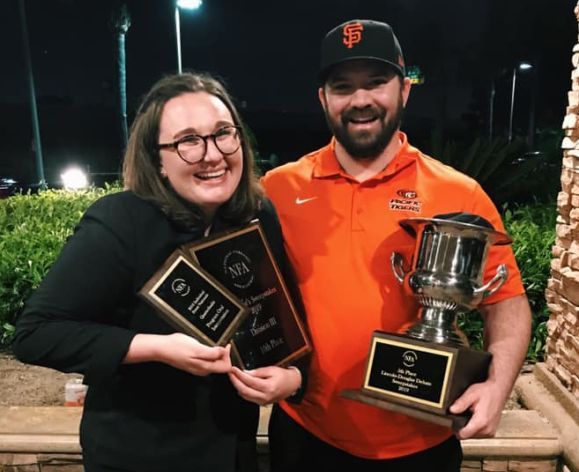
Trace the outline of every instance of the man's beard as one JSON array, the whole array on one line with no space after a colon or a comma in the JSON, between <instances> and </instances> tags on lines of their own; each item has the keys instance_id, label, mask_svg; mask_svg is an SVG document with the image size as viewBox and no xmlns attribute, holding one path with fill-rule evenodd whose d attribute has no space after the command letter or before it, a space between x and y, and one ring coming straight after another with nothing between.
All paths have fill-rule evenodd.
<instances>
[{"instance_id":1,"label":"man's beard","mask_svg":"<svg viewBox=\"0 0 579 472\"><path fill-rule=\"evenodd\" d=\"M387 113L383 108L371 107L369 106L362 109L350 108L343 113L339 122L333 121L326 110L325 112L327 124L337 140L354 160L372 160L378 157L390 142L395 132L400 128L403 111L403 103L402 94L400 94L396 108L388 115L392 115L386 120ZM369 116L376 116L381 127L378 132L369 131L365 130L360 132L352 133L348 130L348 124L352 118Z\"/></svg>"}]
</instances>

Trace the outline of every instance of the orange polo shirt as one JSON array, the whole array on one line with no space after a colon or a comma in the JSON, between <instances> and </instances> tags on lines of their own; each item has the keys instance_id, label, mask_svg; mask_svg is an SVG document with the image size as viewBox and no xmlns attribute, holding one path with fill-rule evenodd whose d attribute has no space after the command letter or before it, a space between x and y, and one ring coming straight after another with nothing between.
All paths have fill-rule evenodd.
<instances>
[{"instance_id":1,"label":"orange polo shirt","mask_svg":"<svg viewBox=\"0 0 579 472\"><path fill-rule=\"evenodd\" d=\"M306 395L300 404L281 403L281 407L297 422L320 439L353 455L374 459L392 458L420 451L440 443L452 434L449 429L340 397L341 389L361 388L373 330L395 332L416 316L418 306L412 295L404 290L391 272L390 257L394 250L410 261L416 240L399 226L399 220L411 217L431 217L438 214L462 211L484 216L499 232L504 230L499 214L488 197L474 180L427 156L408 144L405 133L398 133L403 145L388 167L370 180L359 183L342 170L335 156L333 140L329 145L302 158L268 172L262 182L279 215L288 255L296 273L306 312L307 322L314 349L311 364ZM510 246L495 246L490 249L484 281L491 279L499 263L507 263L510 276L504 286L483 303L492 303L524 293L519 272Z\"/></svg>"}]
</instances>

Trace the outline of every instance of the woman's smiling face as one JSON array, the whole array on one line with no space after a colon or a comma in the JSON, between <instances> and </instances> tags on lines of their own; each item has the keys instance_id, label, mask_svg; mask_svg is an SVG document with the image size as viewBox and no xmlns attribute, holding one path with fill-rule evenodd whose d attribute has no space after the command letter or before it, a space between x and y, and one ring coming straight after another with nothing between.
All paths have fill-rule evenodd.
<instances>
[{"instance_id":1,"label":"woman's smiling face","mask_svg":"<svg viewBox=\"0 0 579 472\"><path fill-rule=\"evenodd\" d=\"M206 140L206 151L201 160L192 164L184 161L174 149L160 149L161 173L170 183L173 188L183 199L200 207L205 214L207 220L211 220L217 209L231 198L240 182L243 170L243 153L241 145L236 151L228 155L224 154L217 148L213 139L209 136ZM163 108L159 129L159 143L170 143L185 137L203 136L218 134L227 127L235 126L232 116L225 104L216 96L203 92L182 94L169 100Z\"/></svg>"}]
</instances>

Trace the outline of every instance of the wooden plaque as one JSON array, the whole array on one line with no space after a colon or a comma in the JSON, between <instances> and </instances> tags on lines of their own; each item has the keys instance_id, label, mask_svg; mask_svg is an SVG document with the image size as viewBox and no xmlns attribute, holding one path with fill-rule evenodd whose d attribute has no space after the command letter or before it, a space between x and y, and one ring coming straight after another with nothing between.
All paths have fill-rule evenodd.
<instances>
[{"instance_id":1,"label":"wooden plaque","mask_svg":"<svg viewBox=\"0 0 579 472\"><path fill-rule=\"evenodd\" d=\"M282 275L275 261L262 229L258 221L254 221L244 228L187 245L183 248L197 263L237 297L249 308L250 313L239 326L232 340L233 349L242 368L249 369L270 365L286 365L312 350L302 322L293 303Z\"/></svg>"},{"instance_id":2,"label":"wooden plaque","mask_svg":"<svg viewBox=\"0 0 579 472\"><path fill-rule=\"evenodd\" d=\"M227 344L244 318L248 315L249 311L234 295L210 275L192 263L181 250L175 250L163 265L143 287L138 294L153 305L164 319L176 329L196 338L205 344L212 346Z\"/></svg>"}]
</instances>

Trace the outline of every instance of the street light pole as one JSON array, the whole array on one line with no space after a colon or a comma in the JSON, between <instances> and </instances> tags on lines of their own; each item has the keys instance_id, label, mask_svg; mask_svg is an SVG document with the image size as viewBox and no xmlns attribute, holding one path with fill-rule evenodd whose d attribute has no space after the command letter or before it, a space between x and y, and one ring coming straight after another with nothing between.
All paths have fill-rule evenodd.
<instances>
[{"instance_id":1,"label":"street light pole","mask_svg":"<svg viewBox=\"0 0 579 472\"><path fill-rule=\"evenodd\" d=\"M179 7L178 2L175 6L175 21L176 37L177 59L177 69L178 75L182 73L181 45L180 24L180 18Z\"/></svg>"},{"instance_id":2,"label":"street light pole","mask_svg":"<svg viewBox=\"0 0 579 472\"><path fill-rule=\"evenodd\" d=\"M522 62L513 68L512 83L511 96L510 109L509 122L508 141L511 142L513 135L513 127L514 107L514 103L516 86L517 70L521 70L522 71L527 70L532 68L532 65L526 62Z\"/></svg>"},{"instance_id":3,"label":"street light pole","mask_svg":"<svg viewBox=\"0 0 579 472\"><path fill-rule=\"evenodd\" d=\"M491 82L490 96L489 101L489 141L492 141L493 137L493 130L494 110L495 88L495 82L494 77Z\"/></svg>"},{"instance_id":4,"label":"street light pole","mask_svg":"<svg viewBox=\"0 0 579 472\"><path fill-rule=\"evenodd\" d=\"M23 46L27 72L30 97L33 129L35 158L39 188L45 188L46 184L42 151L42 147L40 135L38 115L36 100L35 88L31 61L26 18L26 12L24 0L19 0L21 26L22 30Z\"/></svg>"},{"instance_id":5,"label":"street light pole","mask_svg":"<svg viewBox=\"0 0 579 472\"><path fill-rule=\"evenodd\" d=\"M181 41L180 20L180 14L179 9L181 8L191 10L195 10L199 8L202 4L202 0L177 0L175 4L175 10L174 14L175 20L176 44L177 60L177 70L180 75L182 72Z\"/></svg>"},{"instance_id":6,"label":"street light pole","mask_svg":"<svg viewBox=\"0 0 579 472\"><path fill-rule=\"evenodd\" d=\"M513 68L512 83L511 93L510 110L509 121L508 138L508 142L512 142L513 127L514 105L515 92L516 88L516 84L517 72L518 66Z\"/></svg>"},{"instance_id":7,"label":"street light pole","mask_svg":"<svg viewBox=\"0 0 579 472\"><path fill-rule=\"evenodd\" d=\"M533 73L531 77L531 86L530 101L529 112L528 131L527 142L529 149L533 150L534 146L535 128L535 117L536 97L537 93L538 73L539 67L535 64Z\"/></svg>"}]
</instances>

